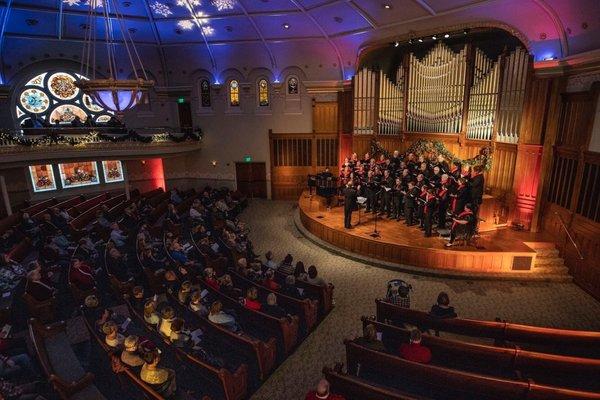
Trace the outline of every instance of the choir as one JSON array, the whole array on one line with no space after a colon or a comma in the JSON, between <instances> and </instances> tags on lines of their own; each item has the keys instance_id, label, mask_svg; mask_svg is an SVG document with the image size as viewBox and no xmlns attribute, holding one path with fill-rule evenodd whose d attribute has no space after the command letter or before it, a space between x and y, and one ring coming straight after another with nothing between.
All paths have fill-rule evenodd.
<instances>
[{"instance_id":1,"label":"choir","mask_svg":"<svg viewBox=\"0 0 600 400\"><path fill-rule=\"evenodd\" d=\"M382 154L377 160L367 153L360 160L356 153L345 159L339 174L339 187L344 188L353 187L356 191L356 196L366 197L366 212L398 221L404 220L407 226L417 225L423 230L426 237L432 236L434 230L442 231L450 229L450 242L445 246L452 246L457 237L464 236L468 240L476 230L478 218L478 212L483 199L484 185L483 167L479 165L471 167L456 161L449 163L443 155L409 153L401 155L397 150L389 158Z\"/></svg>"}]
</instances>

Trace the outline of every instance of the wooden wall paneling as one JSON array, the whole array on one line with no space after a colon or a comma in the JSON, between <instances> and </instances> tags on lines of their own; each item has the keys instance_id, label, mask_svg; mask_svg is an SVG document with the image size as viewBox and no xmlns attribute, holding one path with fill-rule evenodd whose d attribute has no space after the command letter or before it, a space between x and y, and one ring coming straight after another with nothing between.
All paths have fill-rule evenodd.
<instances>
[{"instance_id":1,"label":"wooden wall paneling","mask_svg":"<svg viewBox=\"0 0 600 400\"><path fill-rule=\"evenodd\" d=\"M532 76L528 81L528 85L526 93L526 98L523 111L523 116L521 129L519 143L524 144L541 144L543 140L543 135L545 128L547 115L549 104L550 92L552 88L552 79L544 78L536 78Z\"/></svg>"},{"instance_id":2,"label":"wooden wall paneling","mask_svg":"<svg viewBox=\"0 0 600 400\"><path fill-rule=\"evenodd\" d=\"M534 144L520 144L518 147L517 157L515 165L513 191L515 198L515 204L511 211L511 217L512 221L523 225L526 229L530 229L533 216L538 199L538 192L539 180L542 157L542 146Z\"/></svg>"},{"instance_id":3,"label":"wooden wall paneling","mask_svg":"<svg viewBox=\"0 0 600 400\"><path fill-rule=\"evenodd\" d=\"M338 125L336 131L343 133L351 133L353 128L353 104L352 106L353 98L352 96L353 92L350 86L350 90L345 90L338 93Z\"/></svg>"},{"instance_id":4,"label":"wooden wall paneling","mask_svg":"<svg viewBox=\"0 0 600 400\"><path fill-rule=\"evenodd\" d=\"M331 102L316 102L313 107L313 132L318 133L338 133L338 104L336 100Z\"/></svg>"},{"instance_id":5,"label":"wooden wall paneling","mask_svg":"<svg viewBox=\"0 0 600 400\"><path fill-rule=\"evenodd\" d=\"M576 212L584 217L596 222L600 222L600 153L584 152L584 168L581 185L579 190L581 194L578 198Z\"/></svg>"}]
</instances>

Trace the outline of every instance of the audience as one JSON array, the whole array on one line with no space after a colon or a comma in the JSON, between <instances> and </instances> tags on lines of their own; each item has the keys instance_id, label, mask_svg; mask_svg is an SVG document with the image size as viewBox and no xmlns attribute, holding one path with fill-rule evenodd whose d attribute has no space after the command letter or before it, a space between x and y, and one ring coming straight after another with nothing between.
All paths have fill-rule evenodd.
<instances>
[{"instance_id":1,"label":"audience","mask_svg":"<svg viewBox=\"0 0 600 400\"><path fill-rule=\"evenodd\" d=\"M276 318L282 318L287 316L288 314L284 309L277 304L277 297L275 293L269 293L267 297L267 303L262 309L263 312L272 316Z\"/></svg>"},{"instance_id":2,"label":"audience","mask_svg":"<svg viewBox=\"0 0 600 400\"><path fill-rule=\"evenodd\" d=\"M149 384L160 394L167 398L173 395L177 390L175 374L174 370L159 367L160 357L160 352L152 343L146 343L145 346L149 347L143 352L144 363L140 372L140 378L145 382Z\"/></svg>"},{"instance_id":3,"label":"audience","mask_svg":"<svg viewBox=\"0 0 600 400\"><path fill-rule=\"evenodd\" d=\"M82 291L88 291L92 289L96 286L95 276L93 271L91 267L84 262L79 256L73 256L71 265L69 273L71 284L77 286L78 289Z\"/></svg>"},{"instance_id":4,"label":"audience","mask_svg":"<svg viewBox=\"0 0 600 400\"><path fill-rule=\"evenodd\" d=\"M369 324L364 327L363 332L363 336L355 340L356 343L362 346L369 348L369 349L384 352L387 350L381 340L378 337L376 328L373 324Z\"/></svg>"},{"instance_id":5,"label":"audience","mask_svg":"<svg viewBox=\"0 0 600 400\"><path fill-rule=\"evenodd\" d=\"M157 307L157 302L151 299L146 302L144 307L143 314L145 322L150 325L158 325L161 321L159 316L157 312L156 313Z\"/></svg>"},{"instance_id":6,"label":"audience","mask_svg":"<svg viewBox=\"0 0 600 400\"><path fill-rule=\"evenodd\" d=\"M242 301L242 305L247 308L256 311L260 311L262 306L259 300L258 299L258 289L255 287L251 287L247 289L246 296Z\"/></svg>"},{"instance_id":7,"label":"audience","mask_svg":"<svg viewBox=\"0 0 600 400\"><path fill-rule=\"evenodd\" d=\"M215 324L220 325L231 331L236 332L241 330L235 318L232 314L224 312L222 309L222 304L219 300L212 303L209 312L208 319Z\"/></svg>"},{"instance_id":8,"label":"audience","mask_svg":"<svg viewBox=\"0 0 600 400\"><path fill-rule=\"evenodd\" d=\"M308 276L303 262L299 260L296 264L293 274L296 280L306 280L307 276Z\"/></svg>"},{"instance_id":9,"label":"audience","mask_svg":"<svg viewBox=\"0 0 600 400\"><path fill-rule=\"evenodd\" d=\"M288 275L292 274L293 273L295 269L293 265L292 266L293 258L290 254L287 254L284 259L277 268L278 272Z\"/></svg>"},{"instance_id":10,"label":"audience","mask_svg":"<svg viewBox=\"0 0 600 400\"><path fill-rule=\"evenodd\" d=\"M318 272L316 267L313 265L311 265L308 270L308 273L306 279L305 279L307 283L318 286L323 286L321 287L327 286L327 283L322 277L318 276Z\"/></svg>"},{"instance_id":11,"label":"audience","mask_svg":"<svg viewBox=\"0 0 600 400\"><path fill-rule=\"evenodd\" d=\"M169 338L171 334L171 326L175 318L175 312L173 308L169 306L165 306L161 312L161 317L160 322L158 328L159 333L165 338Z\"/></svg>"},{"instance_id":12,"label":"audience","mask_svg":"<svg viewBox=\"0 0 600 400\"><path fill-rule=\"evenodd\" d=\"M37 268L30 271L27 275L27 280L25 290L25 292L35 299L36 301L41 302L48 300L55 295L56 291L53 287L43 282L40 268Z\"/></svg>"},{"instance_id":13,"label":"audience","mask_svg":"<svg viewBox=\"0 0 600 400\"><path fill-rule=\"evenodd\" d=\"M328 381L322 378L317 385L316 390L308 392L304 400L345 400L342 396L330 393L330 385Z\"/></svg>"},{"instance_id":14,"label":"audience","mask_svg":"<svg viewBox=\"0 0 600 400\"><path fill-rule=\"evenodd\" d=\"M115 348L121 348L123 345L125 339L123 335L118 332L118 328L114 321L110 320L102 325L102 330L105 335L105 341L108 346Z\"/></svg>"},{"instance_id":15,"label":"audience","mask_svg":"<svg viewBox=\"0 0 600 400\"><path fill-rule=\"evenodd\" d=\"M303 299L304 297L302 291L296 285L296 279L293 275L289 275L285 277L285 284L281 287L280 292L281 293L294 298L299 299Z\"/></svg>"},{"instance_id":16,"label":"audience","mask_svg":"<svg viewBox=\"0 0 600 400\"><path fill-rule=\"evenodd\" d=\"M124 341L124 349L121 354L120 358L122 362L128 366L133 367L139 367L143 365L144 361L142 357L138 351L139 339L136 335L129 335Z\"/></svg>"}]
</instances>

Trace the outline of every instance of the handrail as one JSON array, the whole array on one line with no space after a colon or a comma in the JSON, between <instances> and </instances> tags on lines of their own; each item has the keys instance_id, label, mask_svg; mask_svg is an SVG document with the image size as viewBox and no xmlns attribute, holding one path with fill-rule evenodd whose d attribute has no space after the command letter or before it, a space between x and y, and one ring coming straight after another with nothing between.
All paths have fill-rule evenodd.
<instances>
[{"instance_id":1,"label":"handrail","mask_svg":"<svg viewBox=\"0 0 600 400\"><path fill-rule=\"evenodd\" d=\"M558 218L568 237L575 248L581 260L584 260L584 257L580 250L578 246L571 235L566 225L561 216L558 212L555 212L555 214Z\"/></svg>"}]
</instances>

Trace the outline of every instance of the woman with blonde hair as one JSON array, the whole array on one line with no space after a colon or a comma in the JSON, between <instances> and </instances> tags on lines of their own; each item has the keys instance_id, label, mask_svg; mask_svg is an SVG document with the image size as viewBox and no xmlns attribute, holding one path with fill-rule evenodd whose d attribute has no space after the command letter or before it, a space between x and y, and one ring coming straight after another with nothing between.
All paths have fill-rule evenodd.
<instances>
[{"instance_id":1,"label":"woman with blonde hair","mask_svg":"<svg viewBox=\"0 0 600 400\"><path fill-rule=\"evenodd\" d=\"M158 325L160 321L160 317L156 311L156 306L157 306L156 302L152 300L148 300L145 304L143 314L145 322L150 325Z\"/></svg>"},{"instance_id":2,"label":"woman with blonde hair","mask_svg":"<svg viewBox=\"0 0 600 400\"><path fill-rule=\"evenodd\" d=\"M236 332L241 330L234 316L222 310L222 304L219 300L212 303L209 312L208 319L215 324L220 325L231 331Z\"/></svg>"},{"instance_id":3,"label":"woman with blonde hair","mask_svg":"<svg viewBox=\"0 0 600 400\"><path fill-rule=\"evenodd\" d=\"M102 330L105 335L105 343L109 346L113 348L121 348L123 345L125 339L124 336L118 333L118 329L116 324L113 320L109 320L102 325Z\"/></svg>"},{"instance_id":4,"label":"woman with blonde hair","mask_svg":"<svg viewBox=\"0 0 600 400\"><path fill-rule=\"evenodd\" d=\"M169 338L171 334L173 320L175 319L175 313L174 309L170 306L166 306L166 307L162 309L160 322L158 328L158 332L164 337Z\"/></svg>"}]
</instances>

